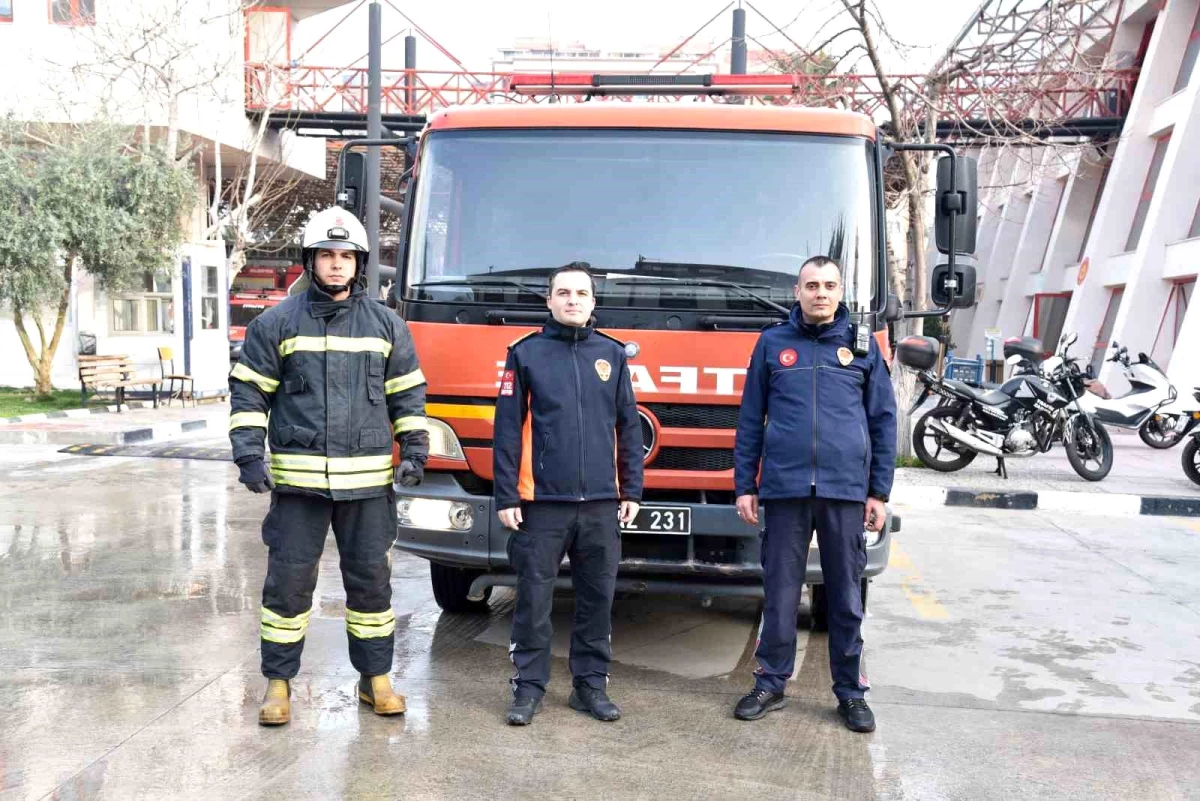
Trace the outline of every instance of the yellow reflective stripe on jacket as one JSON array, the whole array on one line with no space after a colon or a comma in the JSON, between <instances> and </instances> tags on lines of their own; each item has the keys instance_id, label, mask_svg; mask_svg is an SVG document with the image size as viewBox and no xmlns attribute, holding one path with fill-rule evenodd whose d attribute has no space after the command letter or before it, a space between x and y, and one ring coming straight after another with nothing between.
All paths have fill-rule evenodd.
<instances>
[{"instance_id":1,"label":"yellow reflective stripe on jacket","mask_svg":"<svg viewBox=\"0 0 1200 801\"><path fill-rule=\"evenodd\" d=\"M328 488L332 490L348 490L391 485L393 481L393 470L389 467L388 469L370 472L346 474L331 474L328 478Z\"/></svg>"},{"instance_id":2,"label":"yellow reflective stripe on jacket","mask_svg":"<svg viewBox=\"0 0 1200 801\"><path fill-rule=\"evenodd\" d=\"M271 466L286 470L290 469L306 471L324 472L327 465L327 460L325 456L290 454L283 454L271 453L269 458Z\"/></svg>"},{"instance_id":3,"label":"yellow reflective stripe on jacket","mask_svg":"<svg viewBox=\"0 0 1200 801\"><path fill-rule=\"evenodd\" d=\"M393 422L393 431L395 435L405 431L420 430L427 430L426 416L411 416L399 418Z\"/></svg>"},{"instance_id":4,"label":"yellow reflective stripe on jacket","mask_svg":"<svg viewBox=\"0 0 1200 801\"><path fill-rule=\"evenodd\" d=\"M377 352L387 356L392 351L392 343L377 337L345 337L329 335L325 337L299 336L283 340L279 346L280 356L287 356L298 351L321 352L329 351L348 352Z\"/></svg>"},{"instance_id":5,"label":"yellow reflective stripe on jacket","mask_svg":"<svg viewBox=\"0 0 1200 801\"><path fill-rule=\"evenodd\" d=\"M284 617L273 612L265 607L260 608L260 635L262 639L272 642L287 644L295 643L304 637L312 613L311 609L294 617Z\"/></svg>"},{"instance_id":6,"label":"yellow reflective stripe on jacket","mask_svg":"<svg viewBox=\"0 0 1200 801\"><path fill-rule=\"evenodd\" d=\"M229 424L229 430L240 427L258 427L267 428L268 424L267 414L259 412L238 412L231 414Z\"/></svg>"},{"instance_id":7,"label":"yellow reflective stripe on jacket","mask_svg":"<svg viewBox=\"0 0 1200 801\"><path fill-rule=\"evenodd\" d=\"M269 394L276 392L280 384L279 380L267 377L255 371L240 362L233 369L230 377L238 379L256 386L264 392Z\"/></svg>"},{"instance_id":8,"label":"yellow reflective stripe on jacket","mask_svg":"<svg viewBox=\"0 0 1200 801\"><path fill-rule=\"evenodd\" d=\"M389 636L395 632L395 619L393 610L376 613L363 613L348 609L346 609L346 623L348 632L359 639L371 639Z\"/></svg>"},{"instance_id":9,"label":"yellow reflective stripe on jacket","mask_svg":"<svg viewBox=\"0 0 1200 801\"><path fill-rule=\"evenodd\" d=\"M392 468L368 472L326 475L318 472L302 472L283 470L273 466L271 472L274 479L278 484L307 488L337 490L348 490L391 485L393 478Z\"/></svg>"},{"instance_id":10,"label":"yellow reflective stripe on jacket","mask_svg":"<svg viewBox=\"0 0 1200 801\"><path fill-rule=\"evenodd\" d=\"M328 472L332 474L345 473L354 473L368 471L391 470L393 463L393 456L389 453L373 456L349 457L332 457L328 459Z\"/></svg>"},{"instance_id":11,"label":"yellow reflective stripe on jacket","mask_svg":"<svg viewBox=\"0 0 1200 801\"><path fill-rule=\"evenodd\" d=\"M280 469L272 465L271 474L277 484L317 489L329 489L329 479L322 473L294 472Z\"/></svg>"},{"instance_id":12,"label":"yellow reflective stripe on jacket","mask_svg":"<svg viewBox=\"0 0 1200 801\"><path fill-rule=\"evenodd\" d=\"M420 385L427 382L420 368L408 374L391 379L385 382L385 394L392 394L404 391Z\"/></svg>"},{"instance_id":13,"label":"yellow reflective stripe on jacket","mask_svg":"<svg viewBox=\"0 0 1200 801\"><path fill-rule=\"evenodd\" d=\"M309 472L342 474L384 470L392 468L393 456L389 454L354 457L327 457L316 455L290 454L271 453L269 458L272 466L284 471L292 470Z\"/></svg>"}]
</instances>

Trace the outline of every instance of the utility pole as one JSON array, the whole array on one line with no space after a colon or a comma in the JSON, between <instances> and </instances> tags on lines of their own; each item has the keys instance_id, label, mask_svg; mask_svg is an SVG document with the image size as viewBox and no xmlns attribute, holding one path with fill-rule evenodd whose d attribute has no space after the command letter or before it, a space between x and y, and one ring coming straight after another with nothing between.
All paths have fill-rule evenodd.
<instances>
[{"instance_id":1,"label":"utility pole","mask_svg":"<svg viewBox=\"0 0 1200 801\"><path fill-rule=\"evenodd\" d=\"M370 247L367 269L368 296L373 299L379 295L381 156L379 147L373 146L367 149L365 185L365 202L366 226ZM368 138L377 140L383 137L381 113L381 17L382 11L379 0L371 0L369 8L368 101Z\"/></svg>"},{"instance_id":2,"label":"utility pole","mask_svg":"<svg viewBox=\"0 0 1200 801\"><path fill-rule=\"evenodd\" d=\"M746 21L746 13L740 4L733 12L733 25L730 74L746 74L747 68Z\"/></svg>"}]
</instances>

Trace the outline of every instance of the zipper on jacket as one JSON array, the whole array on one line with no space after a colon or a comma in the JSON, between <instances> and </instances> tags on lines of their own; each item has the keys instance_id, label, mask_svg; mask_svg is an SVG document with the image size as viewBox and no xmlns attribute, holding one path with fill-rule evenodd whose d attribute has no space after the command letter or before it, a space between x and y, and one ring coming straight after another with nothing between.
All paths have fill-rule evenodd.
<instances>
[{"instance_id":1,"label":"zipper on jacket","mask_svg":"<svg viewBox=\"0 0 1200 801\"><path fill-rule=\"evenodd\" d=\"M578 337L577 332L572 343L572 362L577 400L579 455L579 501L585 501L584 484L584 449L586 437L584 435L582 387L578 362Z\"/></svg>"},{"instance_id":2,"label":"zipper on jacket","mask_svg":"<svg viewBox=\"0 0 1200 801\"><path fill-rule=\"evenodd\" d=\"M812 366L813 401L812 416L812 465L811 494L815 497L817 486L817 464L818 450L817 446L818 430L817 399L817 390L818 366L816 363L816 353L819 348L813 347L814 362Z\"/></svg>"}]
</instances>

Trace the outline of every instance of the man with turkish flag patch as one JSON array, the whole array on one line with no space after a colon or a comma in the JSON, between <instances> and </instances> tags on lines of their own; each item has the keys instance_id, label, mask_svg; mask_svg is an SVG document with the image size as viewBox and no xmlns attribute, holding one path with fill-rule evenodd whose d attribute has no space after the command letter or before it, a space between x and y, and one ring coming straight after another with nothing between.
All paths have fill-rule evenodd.
<instances>
[{"instance_id":1,"label":"man with turkish flag patch","mask_svg":"<svg viewBox=\"0 0 1200 801\"><path fill-rule=\"evenodd\" d=\"M739 517L757 526L761 498L765 517L761 554L765 600L756 657L755 688L738 702L733 714L741 720L755 720L786 705L785 687L794 670L796 650L796 616L812 534L816 530L828 610L830 664L839 715L853 732L874 731L875 719L864 698L868 688L861 671L863 605L859 586L867 557L863 531L882 529L893 478L896 441L896 406L890 378L874 338L865 350L854 351L856 337L843 296L840 267L833 260L820 256L808 259L801 267L789 320L765 329L755 346L747 373L735 444L735 484Z\"/></svg>"}]
</instances>

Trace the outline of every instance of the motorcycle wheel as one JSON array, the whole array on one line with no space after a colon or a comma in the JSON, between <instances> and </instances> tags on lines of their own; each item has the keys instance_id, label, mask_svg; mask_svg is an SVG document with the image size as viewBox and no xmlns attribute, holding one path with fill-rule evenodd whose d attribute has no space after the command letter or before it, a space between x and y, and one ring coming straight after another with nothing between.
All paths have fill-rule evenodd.
<instances>
[{"instance_id":1,"label":"motorcycle wheel","mask_svg":"<svg viewBox=\"0 0 1200 801\"><path fill-rule=\"evenodd\" d=\"M1157 449L1168 449L1179 443L1184 435L1184 431L1177 432L1167 419L1162 417L1151 417L1138 431L1140 437L1147 446Z\"/></svg>"},{"instance_id":2,"label":"motorcycle wheel","mask_svg":"<svg viewBox=\"0 0 1200 801\"><path fill-rule=\"evenodd\" d=\"M1100 423L1093 422L1091 429L1077 422L1072 427L1071 437L1065 445L1069 463L1078 475L1088 481L1098 481L1107 476L1113 466L1113 446L1108 433Z\"/></svg>"},{"instance_id":3,"label":"motorcycle wheel","mask_svg":"<svg viewBox=\"0 0 1200 801\"><path fill-rule=\"evenodd\" d=\"M953 450L952 446L964 448L944 435L927 428L927 423L933 418L946 418L953 421L960 415L956 406L945 406L936 408L928 412L918 421L913 434L913 447L919 459L929 468L941 472L953 472L964 468L972 462L978 454L973 451L960 452ZM926 438L930 440L934 447L932 453L927 445ZM943 458L948 455L952 458Z\"/></svg>"},{"instance_id":4,"label":"motorcycle wheel","mask_svg":"<svg viewBox=\"0 0 1200 801\"><path fill-rule=\"evenodd\" d=\"M1182 455L1182 464L1184 472L1190 480L1200 486L1200 434L1192 437L1188 444L1184 447Z\"/></svg>"}]
</instances>

